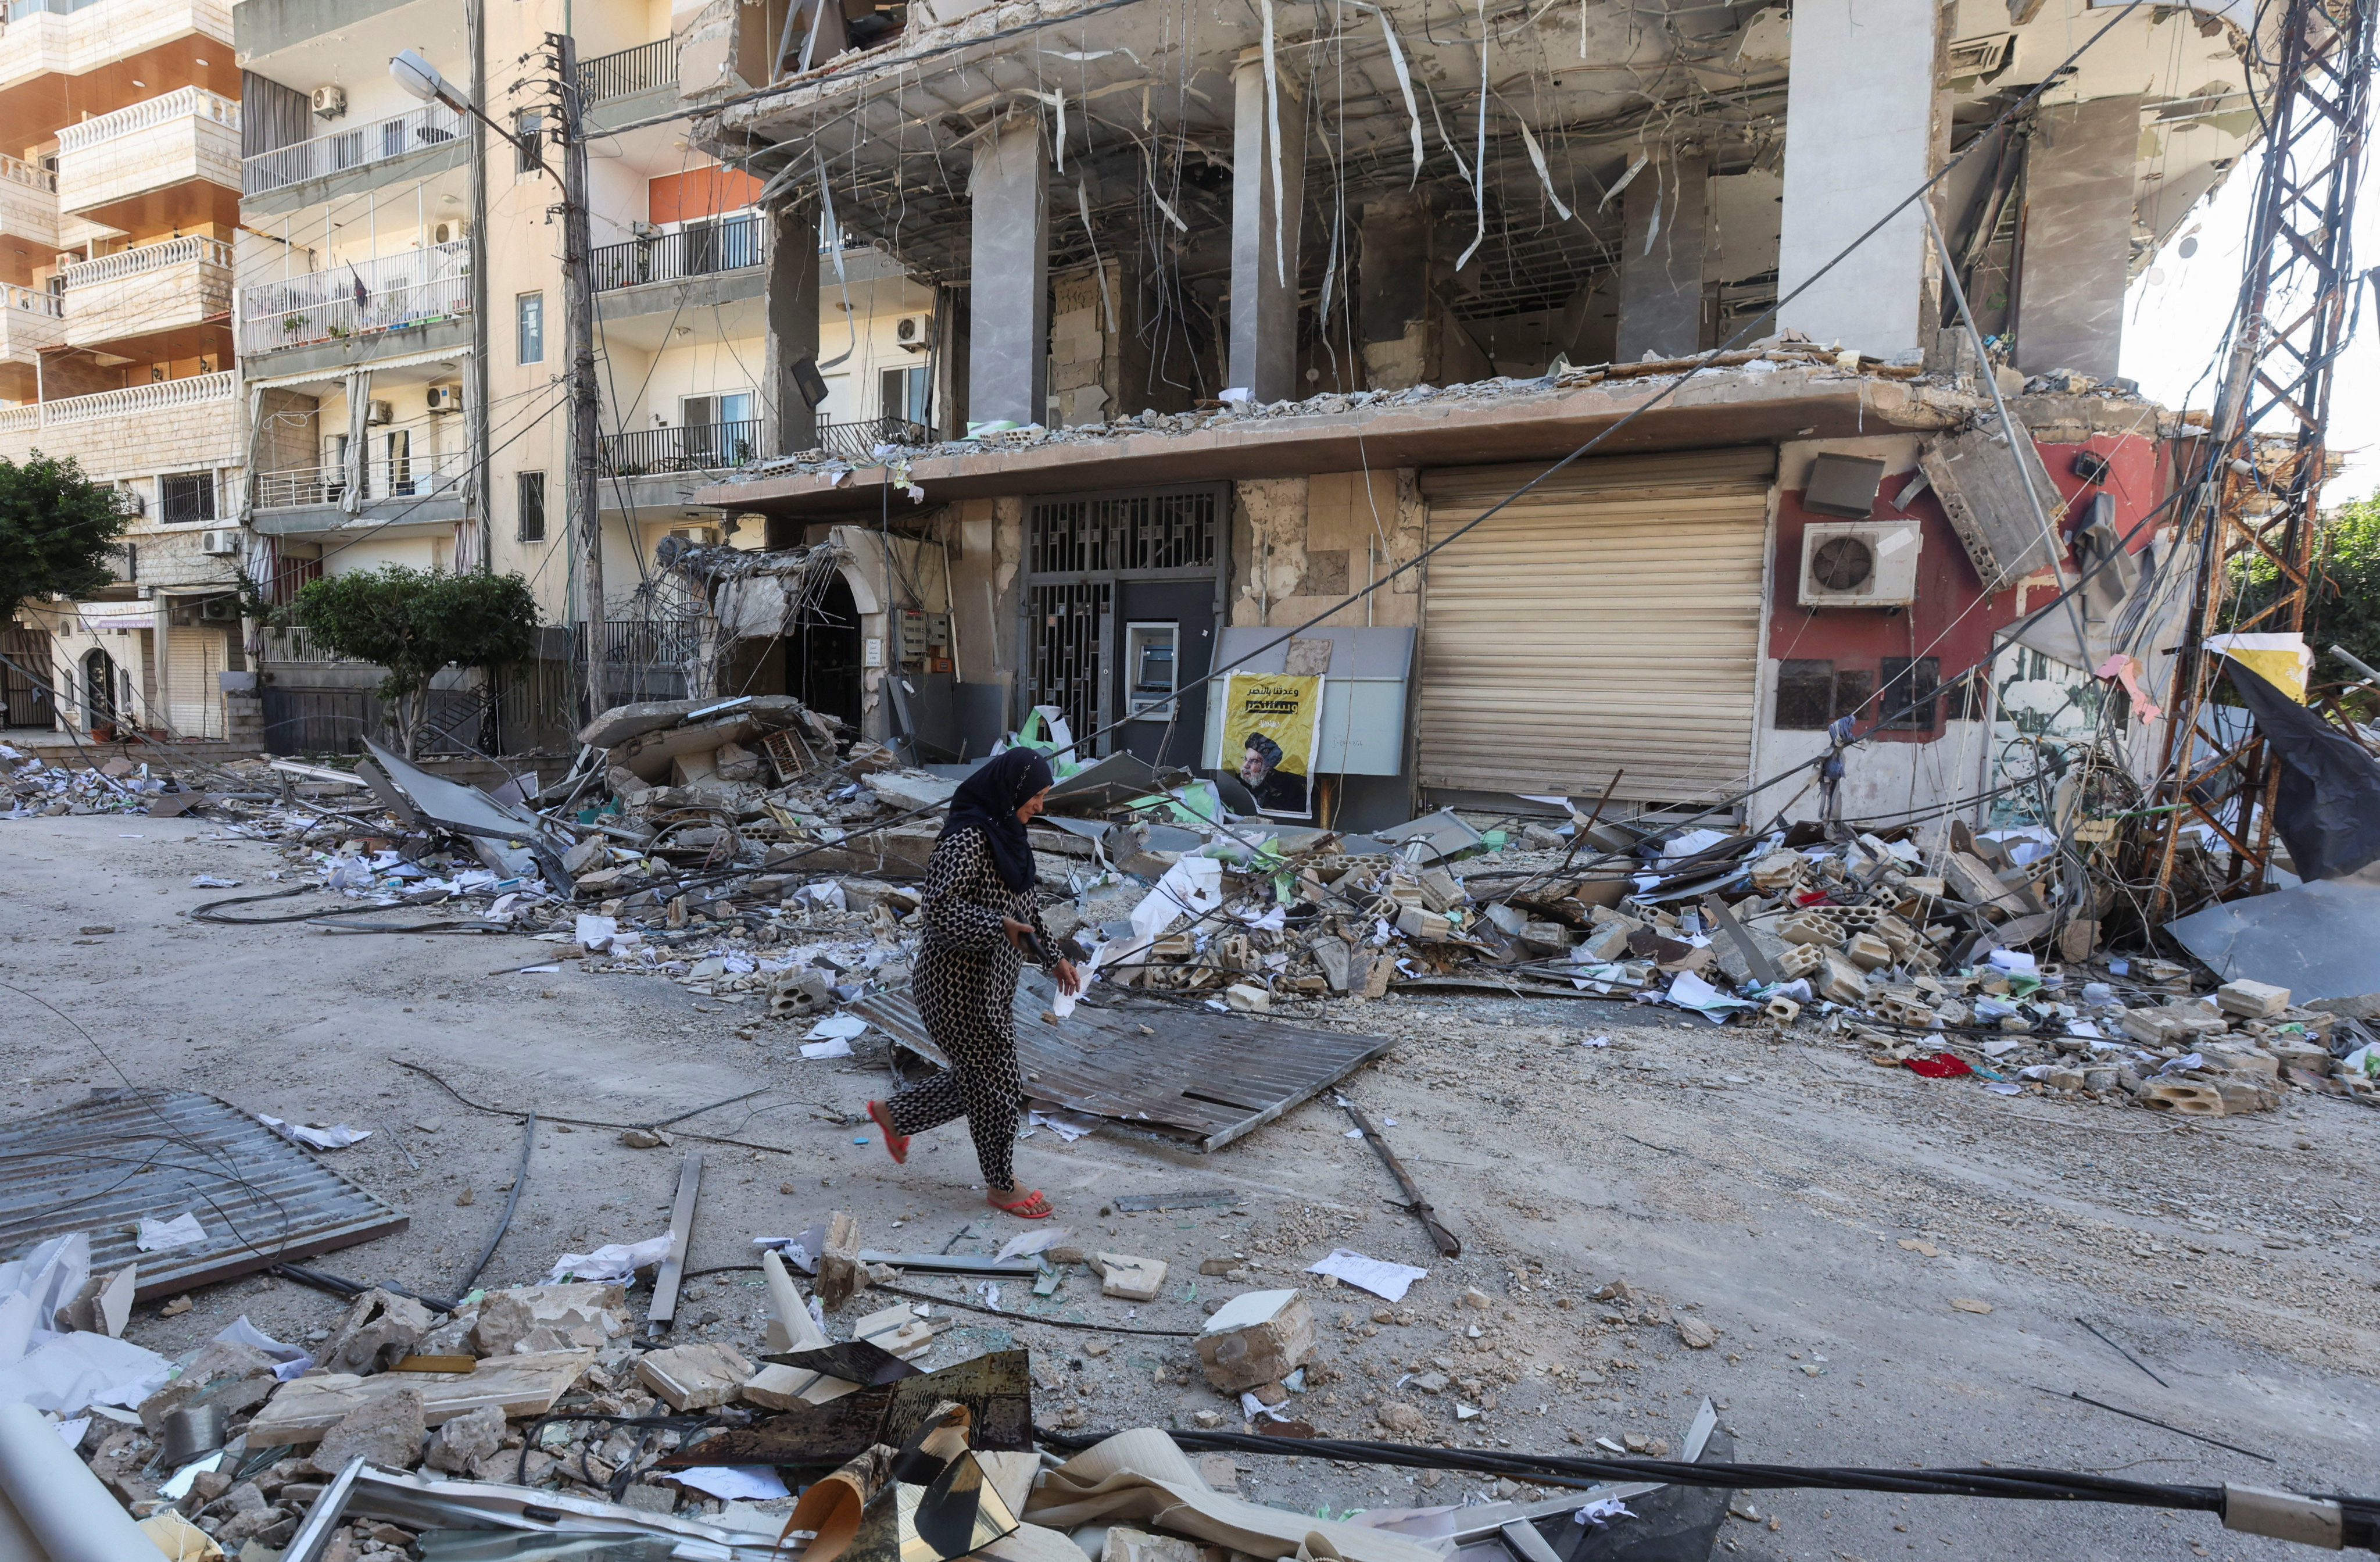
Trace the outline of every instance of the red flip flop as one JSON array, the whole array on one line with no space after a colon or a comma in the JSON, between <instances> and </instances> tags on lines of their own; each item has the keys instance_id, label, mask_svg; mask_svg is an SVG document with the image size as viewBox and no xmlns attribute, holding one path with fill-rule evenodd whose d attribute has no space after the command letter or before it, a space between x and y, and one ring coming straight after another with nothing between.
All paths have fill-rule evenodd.
<instances>
[{"instance_id":1,"label":"red flip flop","mask_svg":"<svg viewBox=\"0 0 2380 1562\"><path fill-rule=\"evenodd\" d=\"M1024 1195L1013 1202L1003 1202L987 1190L987 1202L996 1208L1023 1219L1038 1220L1050 1218L1054 1214L1054 1209L1040 1190L1037 1190Z\"/></svg>"},{"instance_id":2,"label":"red flip flop","mask_svg":"<svg viewBox=\"0 0 2380 1562\"><path fill-rule=\"evenodd\" d=\"M866 1107L867 1115L881 1129L888 1152L895 1164L905 1164L911 1136L897 1135L893 1129L888 1109L879 1101L869 1101Z\"/></svg>"}]
</instances>

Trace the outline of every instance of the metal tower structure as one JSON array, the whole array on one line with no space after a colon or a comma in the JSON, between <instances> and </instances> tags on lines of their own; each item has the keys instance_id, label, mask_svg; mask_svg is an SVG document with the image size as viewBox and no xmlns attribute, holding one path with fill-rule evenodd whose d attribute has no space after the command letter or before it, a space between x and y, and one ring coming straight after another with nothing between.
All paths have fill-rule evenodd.
<instances>
[{"instance_id":1,"label":"metal tower structure","mask_svg":"<svg viewBox=\"0 0 2380 1562\"><path fill-rule=\"evenodd\" d=\"M2273 855L2272 802L2279 780L2277 763L2257 736L2205 752L2193 738L2224 662L2202 644L2219 626L2244 632L2302 632L2316 566L2317 499L2327 471L2326 419L2336 363L2347 342L2354 287L2350 228L2369 120L2378 0L2271 0L2282 12L2276 34L2257 28L2258 46L2272 47L2273 94L2265 107L2265 157L2248 231L2240 299L2188 522L2205 529L2187 635L2178 654L2164 758L2166 814L2149 921L2191 909L2172 883L2180 834L2192 823L2204 823L2232 851L2216 899L2263 889ZM2272 599L2228 627L2222 618L2231 563L2252 554L2268 563L2277 577ZM2276 442L2288 447L2277 463L2270 458ZM2260 470L2252 435L2267 457Z\"/></svg>"}]
</instances>

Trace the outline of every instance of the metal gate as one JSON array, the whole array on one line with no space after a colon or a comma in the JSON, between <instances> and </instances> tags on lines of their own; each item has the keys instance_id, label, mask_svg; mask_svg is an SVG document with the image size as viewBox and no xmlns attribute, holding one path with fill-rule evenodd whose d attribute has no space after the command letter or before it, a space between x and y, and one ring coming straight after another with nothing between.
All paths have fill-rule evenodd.
<instances>
[{"instance_id":1,"label":"metal gate","mask_svg":"<svg viewBox=\"0 0 2380 1562\"><path fill-rule=\"evenodd\" d=\"M1022 662L1026 671L1023 706L1012 714L1019 722L1033 705L1056 705L1078 737L1098 730L1114 719L1115 610L1117 582L1123 580L1211 581L1219 617L1224 559L1225 493L1220 484L1027 501ZM1089 745L1085 758L1112 752L1116 745L1111 736Z\"/></svg>"},{"instance_id":2,"label":"metal gate","mask_svg":"<svg viewBox=\"0 0 2380 1562\"><path fill-rule=\"evenodd\" d=\"M48 683L54 676L51 660L52 637L45 631L12 628L0 632L0 655L5 655L7 665L0 665L0 697L4 697L5 714L0 720L6 727L52 729L55 713Z\"/></svg>"}]
</instances>

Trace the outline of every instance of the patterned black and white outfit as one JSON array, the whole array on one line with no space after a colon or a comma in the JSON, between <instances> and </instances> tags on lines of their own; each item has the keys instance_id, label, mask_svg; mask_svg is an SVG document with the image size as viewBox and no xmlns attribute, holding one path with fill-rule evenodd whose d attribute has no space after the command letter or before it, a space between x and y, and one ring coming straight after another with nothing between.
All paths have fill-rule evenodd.
<instances>
[{"instance_id":1,"label":"patterned black and white outfit","mask_svg":"<svg viewBox=\"0 0 2380 1562\"><path fill-rule=\"evenodd\" d=\"M964 1116L966 1119L988 1187L1001 1190L1014 1187L1013 1148L1024 1091L1015 1051L1012 1006L1024 958L1005 935L1003 918L1030 923L1047 944L1052 943L1030 888L1013 890L1003 882L981 828L965 828L943 836L930 856L923 896L924 935L913 976L913 992L929 1034L952 1065L950 1070L897 1093L887 1104L895 1134L912 1136Z\"/></svg>"}]
</instances>

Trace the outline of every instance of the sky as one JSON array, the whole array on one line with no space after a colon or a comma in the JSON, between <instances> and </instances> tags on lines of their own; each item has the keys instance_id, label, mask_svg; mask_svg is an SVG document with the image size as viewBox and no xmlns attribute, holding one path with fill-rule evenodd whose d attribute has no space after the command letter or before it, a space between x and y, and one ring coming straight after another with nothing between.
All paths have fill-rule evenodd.
<instances>
[{"instance_id":1,"label":"sky","mask_svg":"<svg viewBox=\"0 0 2380 1562\"><path fill-rule=\"evenodd\" d=\"M2121 357L2121 374L2140 383L2144 396L2170 408L2211 409L2216 381L2209 369L2237 297L2249 213L2261 160L2260 153L2244 159L2220 189L2182 223L2154 264L2134 281L2129 292ZM2346 470L2323 490L2325 508L2380 492L2380 303L2365 283L2357 333L2340 360L2331 390L2329 438L2331 449L2346 458ZM2354 224L2354 267L2363 270L2380 261L2380 179L2368 158ZM2181 257L2183 239L2195 237L2195 254Z\"/></svg>"}]
</instances>

